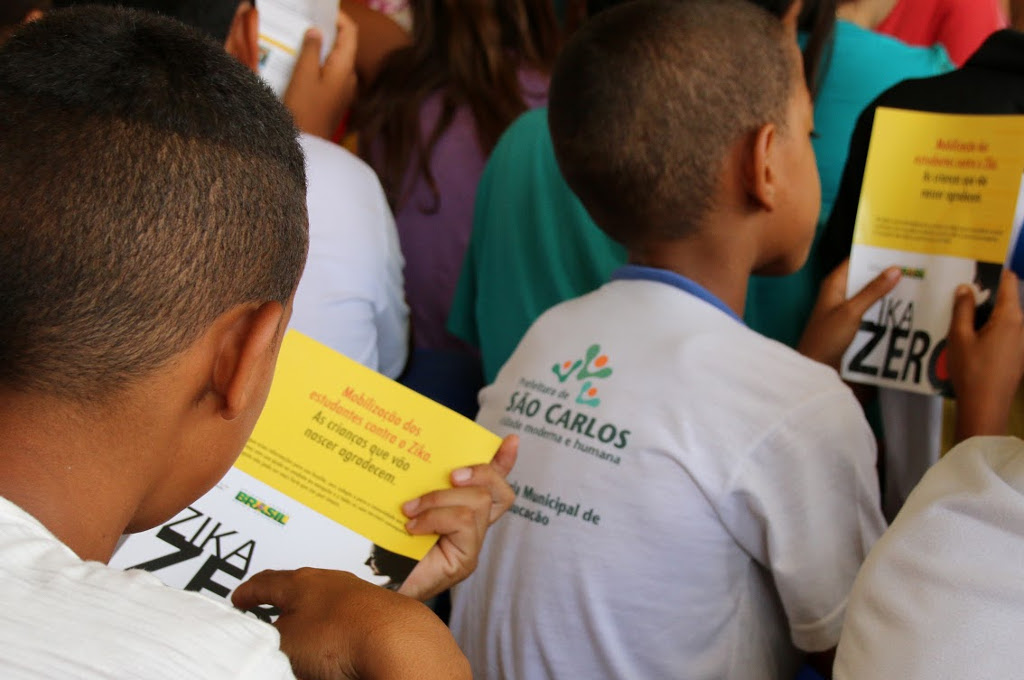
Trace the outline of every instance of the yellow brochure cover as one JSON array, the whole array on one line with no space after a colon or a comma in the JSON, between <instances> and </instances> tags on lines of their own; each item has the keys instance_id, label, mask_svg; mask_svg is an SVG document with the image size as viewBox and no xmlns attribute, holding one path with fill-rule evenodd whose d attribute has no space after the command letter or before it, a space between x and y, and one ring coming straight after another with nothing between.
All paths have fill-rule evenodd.
<instances>
[{"instance_id":1,"label":"yellow brochure cover","mask_svg":"<svg viewBox=\"0 0 1024 680\"><path fill-rule=\"evenodd\" d=\"M1000 275L1018 238L1021 221L1022 172L1024 168L1024 115L952 115L879 108L875 114L855 226L847 294L854 294L884 269L897 264L904 274L896 288L866 313L855 339L842 360L842 375L845 379L931 394L952 395L946 363L946 341L956 287L963 283L974 286L979 323L991 312Z\"/></svg>"},{"instance_id":2,"label":"yellow brochure cover","mask_svg":"<svg viewBox=\"0 0 1024 680\"><path fill-rule=\"evenodd\" d=\"M449 476L453 469L488 462L500 445L500 438L460 415L292 330L284 339L267 404L240 458L216 487L164 525L128 538L115 553L111 566L149 570L169 585L225 597L241 582L262 569L288 569L309 566L344 570L395 589L437 540L436 536L410 536L405 530L401 504L431 491L450 487Z\"/></svg>"}]
</instances>

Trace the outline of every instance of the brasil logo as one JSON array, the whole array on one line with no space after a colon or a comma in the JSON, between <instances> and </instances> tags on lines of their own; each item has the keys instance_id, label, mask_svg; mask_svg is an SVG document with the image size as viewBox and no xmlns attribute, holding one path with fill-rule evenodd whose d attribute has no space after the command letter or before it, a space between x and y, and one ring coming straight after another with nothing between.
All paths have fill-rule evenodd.
<instances>
[{"instance_id":1,"label":"brasil logo","mask_svg":"<svg viewBox=\"0 0 1024 680\"><path fill-rule=\"evenodd\" d=\"M249 495L243 491L239 491L235 497L236 500L282 525L288 524L289 516L252 496Z\"/></svg>"}]
</instances>

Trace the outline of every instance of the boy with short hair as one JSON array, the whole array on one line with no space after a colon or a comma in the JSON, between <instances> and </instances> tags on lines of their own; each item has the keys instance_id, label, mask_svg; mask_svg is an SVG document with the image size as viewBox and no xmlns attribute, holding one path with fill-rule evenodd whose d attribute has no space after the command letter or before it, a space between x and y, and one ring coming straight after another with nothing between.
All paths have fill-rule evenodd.
<instances>
[{"instance_id":1,"label":"boy with short hair","mask_svg":"<svg viewBox=\"0 0 1024 680\"><path fill-rule=\"evenodd\" d=\"M308 133L308 118L320 116L336 102L346 98L354 80L356 27L339 11L338 37L322 66L320 60L322 35L313 30L304 42L293 78L284 99L301 131L299 141L306 159L310 246L308 260L295 297L290 327L366 366L396 380L407 364L409 339L408 308L404 300L403 261L394 219L375 171L345 148ZM61 0L60 6L99 4L145 10L174 18L207 34L254 72L260 67L260 16L253 2L245 0Z\"/></svg>"},{"instance_id":2,"label":"boy with short hair","mask_svg":"<svg viewBox=\"0 0 1024 680\"><path fill-rule=\"evenodd\" d=\"M233 601L243 608L272 603L283 611L275 629L196 594L166 588L147 573L114 571L105 565L122 533L158 526L212 486L236 459L265 401L307 247L304 168L290 116L255 76L216 45L172 21L141 13L92 7L53 13L21 30L0 49L0 361L0 598L6 610L0 629L0 673L6 677L292 677L292 669L303 677L468 677L464 660L444 627L425 606L339 572L311 570L260 573L237 590ZM431 493L408 506L411 533L444 533L434 555L419 563L416 595L445 587L470 569L494 506L495 472L489 465L466 470L475 486Z\"/></svg>"},{"instance_id":3,"label":"boy with short hair","mask_svg":"<svg viewBox=\"0 0 1024 680\"><path fill-rule=\"evenodd\" d=\"M786 274L800 267L808 253L819 209L818 181L811 142L812 112L795 38L777 19L744 0L638 0L607 11L585 24L568 44L553 74L549 119L556 155L567 181L600 227L627 248L631 262L598 291L555 307L537 320L491 386L482 391L479 423L524 437L514 478L515 515L494 529L475 573L454 591L452 629L478 678L792 678L804 653L821 653L824 667L839 637L846 597L860 563L885 526L879 508L873 436L854 397L833 371L747 329L740 320L750 274Z\"/></svg>"}]
</instances>

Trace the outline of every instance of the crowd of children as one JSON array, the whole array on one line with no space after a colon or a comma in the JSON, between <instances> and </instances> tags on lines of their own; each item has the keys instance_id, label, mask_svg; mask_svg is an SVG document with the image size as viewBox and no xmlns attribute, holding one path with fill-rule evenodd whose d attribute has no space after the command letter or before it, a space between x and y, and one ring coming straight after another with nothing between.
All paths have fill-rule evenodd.
<instances>
[{"instance_id":1,"label":"crowd of children","mask_svg":"<svg viewBox=\"0 0 1024 680\"><path fill-rule=\"evenodd\" d=\"M249 0L18 0L0 10L0 530L0 676L13 678L244 677L291 678L708 678L789 680L801 672L847 679L1013 676L1024 659L1017 639L1024 613L1018 568L1024 551L1024 442L1004 435L1024 369L1024 321L1016 276L1004 271L990 319L975 325L973 296L965 285L950 302L949 369L957 397L955 448L939 461L941 402L881 389L879 432L835 370L865 311L896 285L901 271L892 267L848 299L846 265L874 113L879 106L957 113L1021 113L1024 49L998 0L716 0L339 2L337 39L320 60L322 36L310 31L280 103L259 80L260 13ZM121 535L159 525L211 487L235 460L264 405L283 332L289 327L468 412L505 439L490 464L451 472L451 486L407 503L408 531L441 537L400 587L382 588L334 571L262 572L234 591L237 609L273 604L282 613L272 626L201 596L166 588L148 574L106 567ZM422 602L452 588L450 628ZM333 141L341 125L354 135L362 159Z\"/></svg>"}]
</instances>

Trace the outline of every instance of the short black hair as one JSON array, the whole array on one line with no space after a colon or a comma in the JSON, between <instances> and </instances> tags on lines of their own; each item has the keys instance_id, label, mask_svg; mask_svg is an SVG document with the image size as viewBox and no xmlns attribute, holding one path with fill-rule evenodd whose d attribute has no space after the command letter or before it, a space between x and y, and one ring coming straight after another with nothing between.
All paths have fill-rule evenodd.
<instances>
[{"instance_id":1,"label":"short black hair","mask_svg":"<svg viewBox=\"0 0 1024 680\"><path fill-rule=\"evenodd\" d=\"M556 156L565 178L597 224L612 238L629 248L654 240L681 238L700 226L715 195L724 160L735 143L769 121L783 126L796 68L795 46L786 51L793 37L776 17L746 0L637 0L606 10L584 24L568 42L555 67L551 82L548 119Z\"/></svg>"},{"instance_id":2,"label":"short black hair","mask_svg":"<svg viewBox=\"0 0 1024 680\"><path fill-rule=\"evenodd\" d=\"M158 367L190 345L219 315L238 304L289 301L304 265L308 238L304 161L291 117L266 86L220 46L176 21L142 12L100 6L58 10L18 31L0 50L0 306L0 386L94 401Z\"/></svg>"},{"instance_id":3,"label":"short black hair","mask_svg":"<svg viewBox=\"0 0 1024 680\"><path fill-rule=\"evenodd\" d=\"M116 6L142 10L156 13L171 17L196 28L223 44L227 39L232 20L242 0L56 0L57 7L68 7L87 4L99 4L107 6ZM251 4L255 6L255 0L248 0Z\"/></svg>"}]
</instances>

